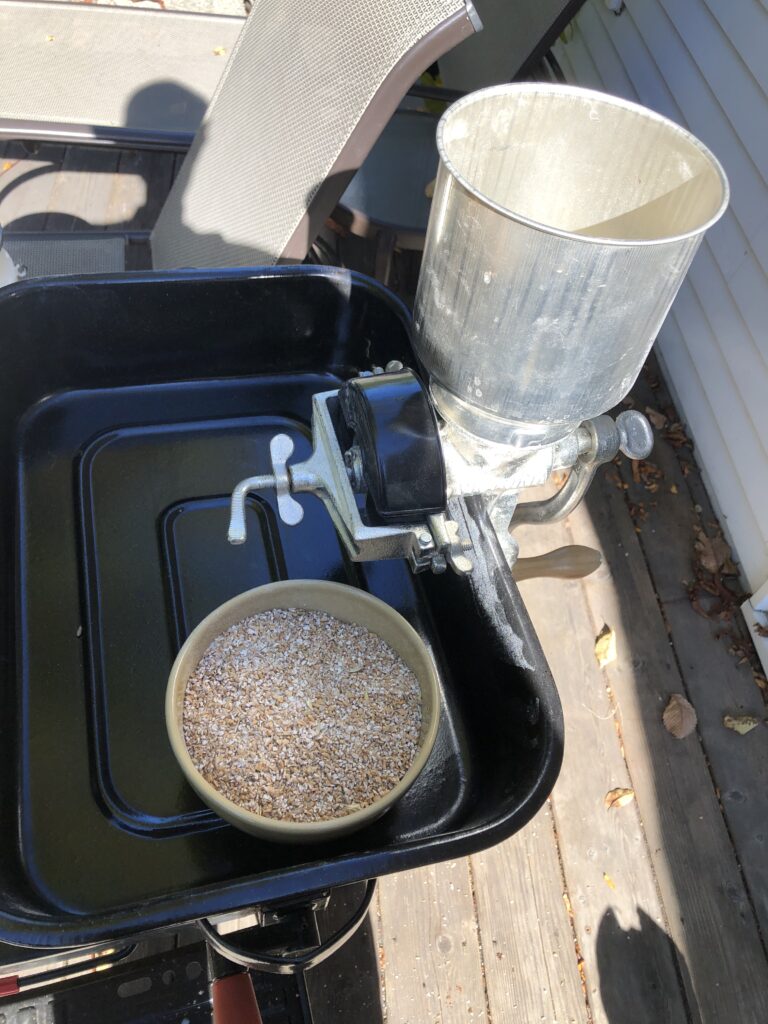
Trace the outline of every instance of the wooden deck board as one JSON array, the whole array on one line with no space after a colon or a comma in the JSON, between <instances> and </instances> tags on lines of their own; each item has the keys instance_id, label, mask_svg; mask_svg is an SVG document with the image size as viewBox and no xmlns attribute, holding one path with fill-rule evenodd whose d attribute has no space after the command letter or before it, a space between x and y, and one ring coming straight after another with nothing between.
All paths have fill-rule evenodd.
<instances>
[{"instance_id":1,"label":"wooden deck board","mask_svg":"<svg viewBox=\"0 0 768 1024\"><path fill-rule=\"evenodd\" d=\"M582 987L567 900L564 893L550 808L546 806L526 828L502 844L472 856L471 862L491 1021L503 1024L539 1024L542 1020L559 1024L584 1024L589 1018L586 999Z\"/></svg>"},{"instance_id":2,"label":"wooden deck board","mask_svg":"<svg viewBox=\"0 0 768 1024\"><path fill-rule=\"evenodd\" d=\"M634 526L628 515L623 494L604 473L599 473L585 505L568 520L573 541L601 548L612 576L594 577L582 585L588 597L595 634L607 621L616 632L619 656L605 671L617 703L623 744L670 930L688 977L688 998L694 1019L710 1024L730 1019L752 1024L768 1021L768 990L765 986L766 960L755 919L713 786L705 756L696 734L679 741L666 732L660 718L671 693L684 691L671 641L663 621Z\"/></svg>"},{"instance_id":3,"label":"wooden deck board","mask_svg":"<svg viewBox=\"0 0 768 1024\"><path fill-rule=\"evenodd\" d=\"M534 580L521 584L521 592L536 627L563 703L565 716L565 751L563 767L552 798L562 861L584 965L586 985L595 1024L611 1024L611 976L620 970L623 995L639 1020L663 1020L668 1024L686 1024L687 1014L673 955L665 936L665 921L637 804L607 810L603 802L608 790L632 787L616 725L612 700L594 653L595 632L582 583L578 581ZM565 524L552 524L544 529L531 527L515 532L523 550L532 556L571 542ZM633 971L625 969L638 947L645 953Z\"/></svg>"},{"instance_id":4,"label":"wooden deck board","mask_svg":"<svg viewBox=\"0 0 768 1024\"><path fill-rule=\"evenodd\" d=\"M27 153L20 143L4 143L0 152L0 223L10 230L22 231L132 230L149 230L153 227L180 164L179 157L171 153L42 145L34 155Z\"/></svg>"},{"instance_id":5,"label":"wooden deck board","mask_svg":"<svg viewBox=\"0 0 768 1024\"><path fill-rule=\"evenodd\" d=\"M58 171L63 163L66 151L64 146L42 145L34 156L30 156L19 142L9 142L4 144L0 162L0 222L7 230L40 231L44 228Z\"/></svg>"},{"instance_id":6,"label":"wooden deck board","mask_svg":"<svg viewBox=\"0 0 768 1024\"><path fill-rule=\"evenodd\" d=\"M118 221L127 230L150 230L156 222L175 175L175 154L146 151L122 151L119 156L118 170L113 186L108 214L112 225Z\"/></svg>"},{"instance_id":7,"label":"wooden deck board","mask_svg":"<svg viewBox=\"0 0 768 1024\"><path fill-rule=\"evenodd\" d=\"M110 215L112 192L120 155L119 150L108 148L86 148L68 147L61 169L56 175L50 195L45 230L55 231L92 230L111 226Z\"/></svg>"},{"instance_id":8,"label":"wooden deck board","mask_svg":"<svg viewBox=\"0 0 768 1024\"><path fill-rule=\"evenodd\" d=\"M381 941L383 950L384 984L387 1021L392 1024L481 1024L487 1020L485 990L468 862L463 858L384 878L380 882Z\"/></svg>"},{"instance_id":9,"label":"wooden deck board","mask_svg":"<svg viewBox=\"0 0 768 1024\"><path fill-rule=\"evenodd\" d=\"M740 665L729 649L745 630L737 609L733 626L727 621L707 620L693 609L687 593L687 583L693 579L694 529L704 526L711 535L715 516L697 471L684 476L680 459L669 444L659 435L651 458L664 474L657 493L649 493L633 479L628 464L620 468L630 501L645 504L646 519L638 523L638 539L653 584L659 596L687 694L698 712L699 730L741 868L753 900L763 935L768 935L768 748L762 728L743 737L723 727L723 714L750 714L763 718L766 708L748 663ZM663 388L656 397L643 381L635 391L640 404L656 401L664 409L671 403ZM680 451L683 462L693 461L687 446Z\"/></svg>"}]
</instances>

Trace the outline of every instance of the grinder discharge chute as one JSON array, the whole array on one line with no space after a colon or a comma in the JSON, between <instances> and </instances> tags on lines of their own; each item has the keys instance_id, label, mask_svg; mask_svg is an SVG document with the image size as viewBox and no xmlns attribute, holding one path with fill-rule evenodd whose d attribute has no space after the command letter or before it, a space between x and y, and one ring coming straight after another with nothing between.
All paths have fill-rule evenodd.
<instances>
[{"instance_id":1,"label":"grinder discharge chute","mask_svg":"<svg viewBox=\"0 0 768 1024\"><path fill-rule=\"evenodd\" d=\"M626 410L614 419L605 413L628 395L707 228L717 221L728 204L728 182L717 159L692 134L645 108L605 94L563 86L534 83L493 87L469 95L449 108L438 124L439 167L415 304L413 346L420 365L373 367L337 388L313 396L313 453L304 463L290 463L294 442L277 434L269 446L273 473L246 478L233 489L229 540L244 542L246 494L275 487L279 514L285 523L298 525L304 512L292 494L310 491L323 501L352 560L406 557L414 570L472 572L472 541L448 512L450 499L481 496L510 567L517 561L516 525L562 519L580 502L598 466L622 451L630 458L647 458L652 446L652 429L640 411ZM554 471L569 471L559 491L546 500L525 501L523 490L546 483Z\"/></svg>"}]
</instances>

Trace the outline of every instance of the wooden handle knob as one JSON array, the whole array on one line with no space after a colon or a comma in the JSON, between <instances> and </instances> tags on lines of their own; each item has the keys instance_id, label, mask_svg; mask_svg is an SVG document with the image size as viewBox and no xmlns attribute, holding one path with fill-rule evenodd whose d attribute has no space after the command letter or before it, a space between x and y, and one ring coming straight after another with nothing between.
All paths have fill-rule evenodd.
<instances>
[{"instance_id":1,"label":"wooden handle knob","mask_svg":"<svg viewBox=\"0 0 768 1024\"><path fill-rule=\"evenodd\" d=\"M512 569L513 578L518 582L539 577L545 577L569 579L585 577L599 568L602 563L602 557L599 551L582 545L568 545L538 556L518 558Z\"/></svg>"}]
</instances>

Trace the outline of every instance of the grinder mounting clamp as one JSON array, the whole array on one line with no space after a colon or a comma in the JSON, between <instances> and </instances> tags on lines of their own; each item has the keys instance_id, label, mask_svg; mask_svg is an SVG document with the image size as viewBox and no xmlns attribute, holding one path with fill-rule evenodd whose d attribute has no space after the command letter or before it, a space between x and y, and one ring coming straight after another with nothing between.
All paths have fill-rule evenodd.
<instances>
[{"instance_id":1,"label":"grinder mounting clamp","mask_svg":"<svg viewBox=\"0 0 768 1024\"><path fill-rule=\"evenodd\" d=\"M364 375L345 383L342 388L313 395L312 417L313 452L305 462L287 465L295 447L288 435L276 435L270 442L271 473L242 480L233 490L228 540L235 545L246 540L245 501L249 492L275 488L279 515L287 525L297 525L303 517L303 508L292 495L311 492L322 500L353 562L406 557L414 571L442 572L449 566L460 574L471 572L472 564L466 553L472 544L459 536L458 525L447 518L445 470L436 414L427 392L419 378L408 369Z\"/></svg>"}]
</instances>

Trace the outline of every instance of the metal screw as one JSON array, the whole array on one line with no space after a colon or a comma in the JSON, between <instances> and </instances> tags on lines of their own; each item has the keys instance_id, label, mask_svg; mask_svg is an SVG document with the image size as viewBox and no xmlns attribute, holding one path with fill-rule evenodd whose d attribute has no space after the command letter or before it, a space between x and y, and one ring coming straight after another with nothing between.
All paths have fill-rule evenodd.
<instances>
[{"instance_id":1,"label":"metal screw","mask_svg":"<svg viewBox=\"0 0 768 1024\"><path fill-rule=\"evenodd\" d=\"M422 530L417 535L417 539L420 549L425 550L433 547L433 539L430 533L426 530Z\"/></svg>"}]
</instances>

